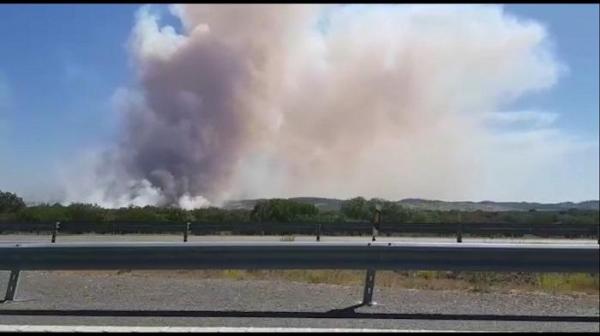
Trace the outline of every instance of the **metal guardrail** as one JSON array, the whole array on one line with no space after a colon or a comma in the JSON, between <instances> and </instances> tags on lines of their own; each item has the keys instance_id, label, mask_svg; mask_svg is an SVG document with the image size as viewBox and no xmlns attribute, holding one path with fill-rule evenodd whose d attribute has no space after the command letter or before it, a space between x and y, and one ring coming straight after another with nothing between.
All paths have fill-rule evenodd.
<instances>
[{"instance_id":1,"label":"metal guardrail","mask_svg":"<svg viewBox=\"0 0 600 336\"><path fill-rule=\"evenodd\" d=\"M118 222L106 223L72 222L56 223L0 223L0 233L21 232L52 232L52 240L56 240L59 229L61 233L79 234L84 233L113 234L142 233L183 233L184 241L190 235L206 235L226 233L234 235L287 235L291 234L306 235L315 235L318 242L322 236L330 236L342 234L353 235L371 235L373 224L369 222L315 223L236 223L175 222L155 223ZM378 232L383 235L445 235L456 236L457 242L461 242L465 236L503 236L516 237L528 235L546 238L553 237L573 238L578 237L596 237L600 244L600 224L531 224L495 223L401 223L382 222Z\"/></svg>"},{"instance_id":2,"label":"metal guardrail","mask_svg":"<svg viewBox=\"0 0 600 336\"><path fill-rule=\"evenodd\" d=\"M529 272L598 272L598 245L580 244L547 246L547 244L499 244L483 243L477 244L461 243L345 243L301 242L237 242L199 243L190 242L186 243L110 243L0 244L0 270L18 269L23 270L93 270L116 269L330 269L431 270Z\"/></svg>"},{"instance_id":3,"label":"metal guardrail","mask_svg":"<svg viewBox=\"0 0 600 336\"><path fill-rule=\"evenodd\" d=\"M119 269L368 269L362 305L371 305L376 270L431 270L525 272L574 272L599 273L599 247L594 244L581 245L499 244L411 243L325 243L321 242L293 243L283 242L261 243L102 243L0 244L0 270L11 270L11 275L5 301L14 299L19 272L23 270L96 270Z\"/></svg>"}]
</instances>

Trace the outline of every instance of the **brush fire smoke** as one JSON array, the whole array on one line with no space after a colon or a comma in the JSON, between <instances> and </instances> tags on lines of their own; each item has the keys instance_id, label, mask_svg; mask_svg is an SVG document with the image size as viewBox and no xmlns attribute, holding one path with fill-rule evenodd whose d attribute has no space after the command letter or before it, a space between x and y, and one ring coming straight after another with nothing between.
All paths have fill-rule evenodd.
<instances>
[{"instance_id":1,"label":"brush fire smoke","mask_svg":"<svg viewBox=\"0 0 600 336\"><path fill-rule=\"evenodd\" d=\"M505 159L515 163L500 168L527 180L538 166L514 161L537 155L538 163L562 153L563 139L550 128L530 129L523 133L500 136L489 127L489 122L505 122L512 119L549 120L547 113L500 112L519 97L554 85L563 68L555 59L545 28L536 22L518 19L497 6L369 5L171 5L171 13L182 22L181 30L161 24L159 16L149 6L140 9L128 44L138 77L137 86L119 90L115 97L122 122L118 144L88 162L92 174L69 188L68 198L112 206L156 204L193 208L244 197L287 197L305 195L337 197L367 196L393 198L413 196L440 198L470 197L489 187L499 169L492 167ZM527 146L552 139L555 151L527 153ZM501 153L498 148L511 148Z\"/></svg>"}]
</instances>

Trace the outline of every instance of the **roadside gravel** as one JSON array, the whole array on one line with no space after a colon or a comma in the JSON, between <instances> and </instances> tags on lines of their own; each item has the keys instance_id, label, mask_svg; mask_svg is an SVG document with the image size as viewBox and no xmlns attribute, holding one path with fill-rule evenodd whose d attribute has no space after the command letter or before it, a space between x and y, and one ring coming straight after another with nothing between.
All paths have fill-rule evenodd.
<instances>
[{"instance_id":1,"label":"roadside gravel","mask_svg":"<svg viewBox=\"0 0 600 336\"><path fill-rule=\"evenodd\" d=\"M271 327L355 328L369 328L504 331L600 331L600 323L505 321L491 321L400 319L295 318L283 317L205 317L201 314L188 317L144 317L26 316L5 315L6 310L17 309L67 310L75 309L122 310L204 311L297 312L324 312L356 305L362 297L362 287L321 284L311 284L272 280L255 280L199 279L182 272L137 271L127 272L106 271L82 272L22 272L16 302L0 304L0 324L121 325L136 326ZM570 316L598 316L600 312L598 295L571 296L567 295L478 293L459 291L442 291L376 288L374 298L378 304L371 307L362 307L356 310L363 313L399 314L472 314ZM8 277L8 272L1 272L0 283L3 291Z\"/></svg>"}]
</instances>

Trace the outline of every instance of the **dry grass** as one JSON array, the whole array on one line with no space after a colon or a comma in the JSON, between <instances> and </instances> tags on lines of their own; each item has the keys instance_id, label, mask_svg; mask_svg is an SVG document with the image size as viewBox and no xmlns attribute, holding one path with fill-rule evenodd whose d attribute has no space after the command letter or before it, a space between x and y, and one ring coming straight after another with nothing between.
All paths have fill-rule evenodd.
<instances>
[{"instance_id":1,"label":"dry grass","mask_svg":"<svg viewBox=\"0 0 600 336\"><path fill-rule=\"evenodd\" d=\"M546 291L553 292L574 292L597 293L600 286L598 274L594 275L584 274L569 274L565 275L557 274L541 274L538 278L538 286Z\"/></svg>"},{"instance_id":2,"label":"dry grass","mask_svg":"<svg viewBox=\"0 0 600 336\"><path fill-rule=\"evenodd\" d=\"M429 271L378 271L376 277L376 285L381 287L394 288L440 290L459 290L475 292L498 292L502 293L525 292L539 292L555 294L586 295L598 295L600 291L598 274L530 273L459 272ZM180 271L139 271L129 272L120 271L116 274L128 273L135 277L158 276L172 278L188 278L246 280L276 280L306 283L315 283L351 286L362 286L365 280L366 271L338 270L204 270L192 271L182 270Z\"/></svg>"},{"instance_id":3,"label":"dry grass","mask_svg":"<svg viewBox=\"0 0 600 336\"><path fill-rule=\"evenodd\" d=\"M378 271L376 277L376 285L381 287L394 288L440 290L460 290L476 292L541 292L545 293L579 295L583 294L596 295L600 293L599 275L580 273L571 274L559 273L511 273L475 272L415 271ZM366 271L338 270L187 270L165 271L160 270L134 271L124 269L116 271L60 271L65 273L95 276L119 276L181 278L206 279L261 280L276 280L306 283L315 283L350 286L363 286L365 279Z\"/></svg>"}]
</instances>

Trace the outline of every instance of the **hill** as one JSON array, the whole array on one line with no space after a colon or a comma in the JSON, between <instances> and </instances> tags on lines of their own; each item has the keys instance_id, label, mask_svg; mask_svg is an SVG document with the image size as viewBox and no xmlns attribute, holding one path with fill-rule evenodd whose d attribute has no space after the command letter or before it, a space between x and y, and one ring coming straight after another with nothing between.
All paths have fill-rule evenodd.
<instances>
[{"instance_id":1,"label":"hill","mask_svg":"<svg viewBox=\"0 0 600 336\"><path fill-rule=\"evenodd\" d=\"M493 212L516 211L528 211L532 210L541 211L565 211L570 209L585 210L600 210L600 201L596 200L575 203L571 202L551 203L521 202L503 202L483 201L479 202L463 201L450 202L435 200L415 199L414 198L397 201L397 203L411 209L451 211L452 210L469 211L486 211ZM339 210L344 200L331 198L307 197L288 198L298 202L313 204L321 210ZM252 209L256 203L263 199L256 199L252 200L240 200L227 202L223 207L226 209Z\"/></svg>"}]
</instances>

